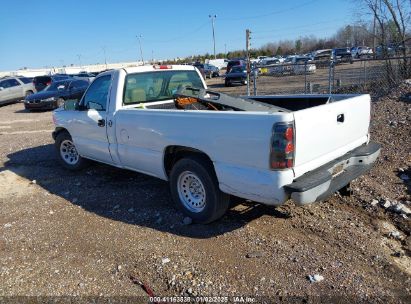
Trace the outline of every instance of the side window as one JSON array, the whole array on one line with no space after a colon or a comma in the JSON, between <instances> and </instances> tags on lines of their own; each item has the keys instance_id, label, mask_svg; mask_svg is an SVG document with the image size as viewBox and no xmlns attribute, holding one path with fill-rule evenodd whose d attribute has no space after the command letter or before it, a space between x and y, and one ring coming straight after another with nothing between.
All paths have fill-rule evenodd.
<instances>
[{"instance_id":1,"label":"side window","mask_svg":"<svg viewBox=\"0 0 411 304\"><path fill-rule=\"evenodd\" d=\"M94 109L98 111L105 111L107 106L107 101L111 83L111 75L106 75L95 79L87 91L82 101L82 105L83 105L88 109Z\"/></svg>"},{"instance_id":2,"label":"side window","mask_svg":"<svg viewBox=\"0 0 411 304\"><path fill-rule=\"evenodd\" d=\"M84 81L73 81L72 83L71 81L70 88L75 89L80 89L80 88L82 89L88 86L88 83Z\"/></svg>"},{"instance_id":3,"label":"side window","mask_svg":"<svg viewBox=\"0 0 411 304\"><path fill-rule=\"evenodd\" d=\"M3 81L1 86L4 88L9 88L17 86L21 85L20 84L16 79L8 79Z\"/></svg>"},{"instance_id":4,"label":"side window","mask_svg":"<svg viewBox=\"0 0 411 304\"><path fill-rule=\"evenodd\" d=\"M11 85L11 87L19 86L21 84L15 79L10 79L9 81Z\"/></svg>"},{"instance_id":5,"label":"side window","mask_svg":"<svg viewBox=\"0 0 411 304\"><path fill-rule=\"evenodd\" d=\"M8 84L7 81L1 81L0 83L0 87L2 87L4 89L8 88Z\"/></svg>"}]
</instances>

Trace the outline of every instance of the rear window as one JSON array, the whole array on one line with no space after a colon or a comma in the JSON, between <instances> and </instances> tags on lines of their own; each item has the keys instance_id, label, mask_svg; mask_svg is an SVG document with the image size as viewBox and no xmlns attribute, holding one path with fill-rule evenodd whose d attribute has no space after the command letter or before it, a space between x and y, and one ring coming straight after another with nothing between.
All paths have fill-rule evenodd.
<instances>
[{"instance_id":1,"label":"rear window","mask_svg":"<svg viewBox=\"0 0 411 304\"><path fill-rule=\"evenodd\" d=\"M53 76L53 81L58 81L65 80L70 77L66 76L55 76L54 78Z\"/></svg>"},{"instance_id":2,"label":"rear window","mask_svg":"<svg viewBox=\"0 0 411 304\"><path fill-rule=\"evenodd\" d=\"M183 86L187 86L199 88L204 88L202 81L196 71L163 71L159 72L150 72L131 74L127 75L125 85L123 101L125 105L168 100L173 99L173 94L176 93L179 88Z\"/></svg>"},{"instance_id":3,"label":"rear window","mask_svg":"<svg viewBox=\"0 0 411 304\"><path fill-rule=\"evenodd\" d=\"M41 83L45 84L51 81L51 77L49 76L37 76L39 77L35 77L33 81L36 83Z\"/></svg>"},{"instance_id":4,"label":"rear window","mask_svg":"<svg viewBox=\"0 0 411 304\"><path fill-rule=\"evenodd\" d=\"M244 71L245 69L245 67L241 66L236 66L232 68L231 72L234 73L240 73Z\"/></svg>"},{"instance_id":5,"label":"rear window","mask_svg":"<svg viewBox=\"0 0 411 304\"><path fill-rule=\"evenodd\" d=\"M228 66L232 67L231 66L241 65L241 62L239 61L231 61L228 63Z\"/></svg>"},{"instance_id":6,"label":"rear window","mask_svg":"<svg viewBox=\"0 0 411 304\"><path fill-rule=\"evenodd\" d=\"M31 83L32 82L32 78L23 77L19 77L19 80L23 82L25 84Z\"/></svg>"}]
</instances>

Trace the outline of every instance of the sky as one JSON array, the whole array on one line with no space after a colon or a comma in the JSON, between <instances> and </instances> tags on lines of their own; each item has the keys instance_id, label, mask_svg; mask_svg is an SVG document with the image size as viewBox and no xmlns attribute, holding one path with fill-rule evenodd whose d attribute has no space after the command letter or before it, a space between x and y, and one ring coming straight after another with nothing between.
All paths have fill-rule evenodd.
<instances>
[{"instance_id":1,"label":"sky","mask_svg":"<svg viewBox=\"0 0 411 304\"><path fill-rule=\"evenodd\" d=\"M213 52L212 24L209 15L215 16L215 36L217 53L245 48L245 31L248 27L251 31L251 48L257 48L266 43L286 39L295 39L301 36L312 35L322 38L331 36L342 26L354 22L355 9L351 0L290 0L286 1L264 0L238 0L234 1L214 0L199 1L191 0L140 0L74 0L64 1L42 0L13 0L2 2L0 14L0 71L15 70L24 67L32 68L55 67L72 64L79 65L112 62L136 61L141 59L138 35L140 37L144 60L159 59L169 59Z\"/></svg>"}]
</instances>

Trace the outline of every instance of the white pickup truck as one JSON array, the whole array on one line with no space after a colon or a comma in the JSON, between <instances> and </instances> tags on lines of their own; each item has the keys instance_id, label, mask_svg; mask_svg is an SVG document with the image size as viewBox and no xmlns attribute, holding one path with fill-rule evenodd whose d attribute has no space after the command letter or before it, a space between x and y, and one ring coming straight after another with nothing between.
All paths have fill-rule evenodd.
<instances>
[{"instance_id":1,"label":"white pickup truck","mask_svg":"<svg viewBox=\"0 0 411 304\"><path fill-rule=\"evenodd\" d=\"M108 71L98 75L79 102L66 102L66 106L53 112L55 128L53 136L60 161L67 169L76 170L82 168L88 159L143 173L169 181L173 201L187 215L199 223L208 223L221 217L228 208L230 195L278 207L290 198L300 205L325 199L371 168L380 152L380 145L370 142L369 133L370 113L370 95L339 95L257 96L237 98L208 91L199 71L189 66L145 66Z\"/></svg>"}]
</instances>

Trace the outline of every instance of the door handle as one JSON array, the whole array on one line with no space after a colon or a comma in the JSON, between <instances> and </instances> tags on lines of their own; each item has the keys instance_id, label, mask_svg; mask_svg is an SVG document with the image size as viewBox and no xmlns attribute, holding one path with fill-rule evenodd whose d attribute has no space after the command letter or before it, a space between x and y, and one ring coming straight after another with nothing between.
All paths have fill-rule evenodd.
<instances>
[{"instance_id":1,"label":"door handle","mask_svg":"<svg viewBox=\"0 0 411 304\"><path fill-rule=\"evenodd\" d=\"M104 119L100 119L100 121L99 119L97 123L99 127L104 127L105 125L105 120Z\"/></svg>"},{"instance_id":2,"label":"door handle","mask_svg":"<svg viewBox=\"0 0 411 304\"><path fill-rule=\"evenodd\" d=\"M112 127L113 123L112 120L109 120L108 122L108 126L111 127Z\"/></svg>"},{"instance_id":3,"label":"door handle","mask_svg":"<svg viewBox=\"0 0 411 304\"><path fill-rule=\"evenodd\" d=\"M344 122L345 118L344 114L340 114L338 115L337 116L337 122L342 123Z\"/></svg>"}]
</instances>

